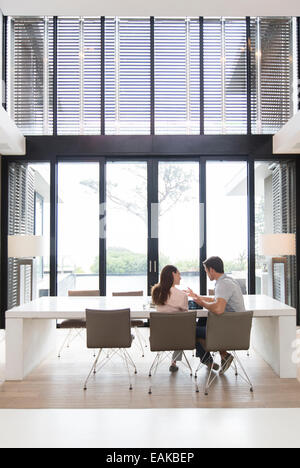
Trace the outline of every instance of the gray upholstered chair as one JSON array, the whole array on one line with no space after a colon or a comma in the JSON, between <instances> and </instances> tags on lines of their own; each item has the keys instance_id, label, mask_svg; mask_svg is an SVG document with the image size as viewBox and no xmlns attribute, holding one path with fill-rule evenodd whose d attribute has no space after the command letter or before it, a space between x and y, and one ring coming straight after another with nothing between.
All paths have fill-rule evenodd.
<instances>
[{"instance_id":1,"label":"gray upholstered chair","mask_svg":"<svg viewBox=\"0 0 300 468\"><path fill-rule=\"evenodd\" d=\"M170 355L175 351L181 354L182 350L195 350L196 334L196 312L186 312L164 313L154 312L150 314L150 345L151 351L157 353L149 372L149 377L152 377L152 371L154 370L153 376L155 375L160 364ZM185 366L189 369L191 377L193 374L192 369L184 351L183 352L183 356L186 362ZM152 394L152 388L150 385L149 390L149 394ZM199 392L198 386L196 381L196 392Z\"/></svg>"},{"instance_id":2,"label":"gray upholstered chair","mask_svg":"<svg viewBox=\"0 0 300 468\"><path fill-rule=\"evenodd\" d=\"M58 357L60 358L63 350L66 345L69 349L70 344L78 337L82 337L81 333L86 327L86 321L83 319L71 319L69 320L64 320L59 324L59 328L62 329L69 330L69 332L66 336L59 350ZM100 290L71 290L67 292L69 297L93 297L100 296Z\"/></svg>"},{"instance_id":3,"label":"gray upholstered chair","mask_svg":"<svg viewBox=\"0 0 300 468\"><path fill-rule=\"evenodd\" d=\"M129 389L132 390L132 385L129 366L132 366L137 375L137 370L133 361L127 350L132 344L132 339L130 321L130 309L125 309L121 310L86 310L87 348L95 349L99 349L99 352L88 375L84 385L84 390L87 390L87 384L92 373L96 374L106 365L113 356L118 355L121 357L126 365L129 378L130 385ZM101 354L104 349L108 349L112 350L109 356L109 360L106 356L99 362Z\"/></svg>"},{"instance_id":4,"label":"gray upholstered chair","mask_svg":"<svg viewBox=\"0 0 300 468\"><path fill-rule=\"evenodd\" d=\"M137 339L142 352L142 356L143 358L145 354L144 350L144 346L147 347L147 342L144 337L142 333L140 333L139 328L143 328L144 326L144 321L142 320L131 320L131 328L134 328ZM142 297L143 295L143 291L130 291L128 292L114 292L112 293L113 297Z\"/></svg>"},{"instance_id":5,"label":"gray upholstered chair","mask_svg":"<svg viewBox=\"0 0 300 468\"><path fill-rule=\"evenodd\" d=\"M235 374L240 377L250 385L250 391L253 392L253 386L237 354L237 351L249 351L253 317L253 312L241 312L225 313L221 315L217 315L210 312L208 315L206 340L199 339L199 340L206 351L213 353L225 351L232 351L234 359L233 363L235 368ZM212 379L212 370L210 370L205 387L205 395L208 395L208 390L218 375L215 373ZM203 365L200 362L195 374L195 378L197 379L197 373ZM238 373L237 363L240 366L243 376ZM213 359L215 363L215 353Z\"/></svg>"}]
</instances>

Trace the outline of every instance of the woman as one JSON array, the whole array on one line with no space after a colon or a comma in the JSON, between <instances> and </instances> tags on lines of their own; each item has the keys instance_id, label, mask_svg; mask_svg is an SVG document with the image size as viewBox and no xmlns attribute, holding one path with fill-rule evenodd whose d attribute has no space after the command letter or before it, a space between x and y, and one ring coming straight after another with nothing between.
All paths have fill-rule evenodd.
<instances>
[{"instance_id":1,"label":"woman","mask_svg":"<svg viewBox=\"0 0 300 468\"><path fill-rule=\"evenodd\" d=\"M176 267L171 265L166 265L161 273L160 282L152 288L152 301L157 307L157 312L169 312L188 311L188 297L187 293L176 288L176 286L179 286L181 281L181 277L180 273ZM173 360L170 367L170 372L178 372L178 367L175 362L182 359L182 352L176 351L173 355Z\"/></svg>"}]
</instances>

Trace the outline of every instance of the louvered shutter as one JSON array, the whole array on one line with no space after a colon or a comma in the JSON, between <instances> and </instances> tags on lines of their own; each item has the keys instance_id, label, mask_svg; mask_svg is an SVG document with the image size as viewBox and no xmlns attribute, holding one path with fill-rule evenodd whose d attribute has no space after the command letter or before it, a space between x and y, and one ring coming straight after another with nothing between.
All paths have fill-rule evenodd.
<instances>
[{"instance_id":1,"label":"louvered shutter","mask_svg":"<svg viewBox=\"0 0 300 468\"><path fill-rule=\"evenodd\" d=\"M200 130L200 84L199 19L175 19L155 18L155 134L199 134Z\"/></svg>"},{"instance_id":2,"label":"louvered shutter","mask_svg":"<svg viewBox=\"0 0 300 468\"><path fill-rule=\"evenodd\" d=\"M219 19L213 18L204 20L204 108L205 134L243 134L247 133L247 76L246 23L245 19Z\"/></svg>"},{"instance_id":3,"label":"louvered shutter","mask_svg":"<svg viewBox=\"0 0 300 468\"><path fill-rule=\"evenodd\" d=\"M95 134L100 134L101 97L101 23L100 19L94 18L58 18L58 55L57 59L58 89L58 134L62 135Z\"/></svg>"},{"instance_id":4,"label":"louvered shutter","mask_svg":"<svg viewBox=\"0 0 300 468\"><path fill-rule=\"evenodd\" d=\"M141 19L137 18L133 19L116 18L106 18L105 25L105 98L106 134L150 134L150 98L151 94L150 87L150 18Z\"/></svg>"},{"instance_id":5,"label":"louvered shutter","mask_svg":"<svg viewBox=\"0 0 300 468\"><path fill-rule=\"evenodd\" d=\"M252 133L257 134L272 134L277 132L293 115L293 24L292 18L251 18L252 67Z\"/></svg>"},{"instance_id":6,"label":"louvered shutter","mask_svg":"<svg viewBox=\"0 0 300 468\"><path fill-rule=\"evenodd\" d=\"M274 233L296 233L296 197L295 199L296 190L295 165L291 162L285 163L278 163L275 168L272 174L273 215L273 229ZM296 256L289 256L287 260L288 264L288 276L287 280L288 284L288 304L296 308L296 300L297 294L296 290L297 286L296 279ZM275 277L275 286L274 297L280 300L281 296L281 275L277 274Z\"/></svg>"},{"instance_id":7,"label":"louvered shutter","mask_svg":"<svg viewBox=\"0 0 300 468\"><path fill-rule=\"evenodd\" d=\"M8 61L10 65L10 79L8 83L8 110L11 117L22 132L26 135L43 135L52 134L53 128L53 115L52 111L53 95L53 18L9 18L9 33L11 49L9 52Z\"/></svg>"},{"instance_id":8,"label":"louvered shutter","mask_svg":"<svg viewBox=\"0 0 300 468\"><path fill-rule=\"evenodd\" d=\"M225 24L225 103L225 110L226 134L247 134L247 48L246 23L245 19L226 19Z\"/></svg>"},{"instance_id":9,"label":"louvered shutter","mask_svg":"<svg viewBox=\"0 0 300 468\"><path fill-rule=\"evenodd\" d=\"M11 235L25 234L34 235L34 193L35 189L34 178L34 171L26 164L19 164L13 163L9 165L8 176L8 234ZM17 259L8 258L8 309L17 305L18 295L18 263ZM30 294L31 286L30 269L25 267L24 289L26 301L30 301Z\"/></svg>"}]
</instances>

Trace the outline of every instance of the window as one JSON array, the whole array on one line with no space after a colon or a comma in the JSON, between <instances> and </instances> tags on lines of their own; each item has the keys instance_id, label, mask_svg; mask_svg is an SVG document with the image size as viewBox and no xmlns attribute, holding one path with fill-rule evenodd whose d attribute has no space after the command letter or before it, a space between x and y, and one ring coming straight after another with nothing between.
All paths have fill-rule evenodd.
<instances>
[{"instance_id":1,"label":"window","mask_svg":"<svg viewBox=\"0 0 300 468\"><path fill-rule=\"evenodd\" d=\"M107 164L107 294L110 295L114 292L135 291L143 291L147 296L147 250L148 228L147 205L147 162L114 162Z\"/></svg>"},{"instance_id":2,"label":"window","mask_svg":"<svg viewBox=\"0 0 300 468\"><path fill-rule=\"evenodd\" d=\"M15 307L18 303L29 302L31 299L31 291L33 299L40 297L49 295L50 283L49 267L50 257L50 163L36 163L30 164L25 163L10 163L8 171L8 236L21 235L27 235L31 236L35 235L44 237L44 253L43 257L39 257L34 260L33 279L33 290L31 287L31 271L29 265L25 265L21 258L8 258L8 308Z\"/></svg>"},{"instance_id":3,"label":"window","mask_svg":"<svg viewBox=\"0 0 300 468\"><path fill-rule=\"evenodd\" d=\"M58 269L57 273L58 295L67 296L69 290L99 290L99 163L60 163L58 169Z\"/></svg>"},{"instance_id":4,"label":"window","mask_svg":"<svg viewBox=\"0 0 300 468\"><path fill-rule=\"evenodd\" d=\"M155 24L155 134L200 134L200 42L199 19L170 19L156 18Z\"/></svg>"},{"instance_id":5,"label":"window","mask_svg":"<svg viewBox=\"0 0 300 468\"><path fill-rule=\"evenodd\" d=\"M101 23L100 19L90 18L58 18L58 55L57 59L58 87L58 134L62 135L95 134L100 134L101 90Z\"/></svg>"},{"instance_id":6,"label":"window","mask_svg":"<svg viewBox=\"0 0 300 468\"><path fill-rule=\"evenodd\" d=\"M246 23L245 19L204 19L204 110L205 134L247 134L247 54Z\"/></svg>"},{"instance_id":7,"label":"window","mask_svg":"<svg viewBox=\"0 0 300 468\"><path fill-rule=\"evenodd\" d=\"M272 242L272 251L267 252L262 239L264 235L283 234L296 234L295 170L294 162L281 162L272 161L268 162L256 162L255 167L255 202L256 210L255 215L256 249L256 293L273 297L283 303L296 307L297 288L296 255L283 255L281 249L283 240L281 238L279 246L276 237L268 237L268 251Z\"/></svg>"},{"instance_id":8,"label":"window","mask_svg":"<svg viewBox=\"0 0 300 468\"><path fill-rule=\"evenodd\" d=\"M16 124L25 135L48 135L53 133L53 18L45 18L10 18L9 23L9 30L8 37L10 49L12 53L8 53L9 71L8 96L8 112Z\"/></svg>"},{"instance_id":9,"label":"window","mask_svg":"<svg viewBox=\"0 0 300 468\"><path fill-rule=\"evenodd\" d=\"M131 134L150 134L150 19L130 19L118 18L107 18L105 22L105 102L106 134L112 135Z\"/></svg>"},{"instance_id":10,"label":"window","mask_svg":"<svg viewBox=\"0 0 300 468\"><path fill-rule=\"evenodd\" d=\"M293 87L297 79L294 75L294 56L295 52L293 49L293 20L290 18L252 18L251 22L252 66L251 74L252 100L251 104L252 112L252 133L259 134L272 134L277 132L293 115L294 111L293 96L295 91Z\"/></svg>"},{"instance_id":11,"label":"window","mask_svg":"<svg viewBox=\"0 0 300 468\"><path fill-rule=\"evenodd\" d=\"M159 262L160 271L168 264L175 265L181 273L182 279L182 287L186 288L189 287L195 291L199 292L200 282L199 274L200 246L200 218L199 195L199 164L194 162L160 162L159 167Z\"/></svg>"},{"instance_id":12,"label":"window","mask_svg":"<svg viewBox=\"0 0 300 468\"><path fill-rule=\"evenodd\" d=\"M57 57L53 58L53 17L18 18L10 16L8 36L8 108L11 116L25 135L48 135L53 133L53 119L57 122L58 135L99 135L104 127L106 135L150 135L151 122L154 117L154 134L159 135L200 135L200 122L204 121L204 134L247 134L248 126L247 100L251 100L251 122L253 134L275 134L298 110L298 88L296 18L256 17L250 18L251 48L251 97L247 92L247 18L203 18L203 44L200 43L200 18L154 18L153 38L150 18L106 17L103 23L100 17L58 17ZM57 67L57 117L53 115L54 63ZM203 71L200 60L203 47ZM154 53L150 50L154 39Z\"/></svg>"},{"instance_id":13,"label":"window","mask_svg":"<svg viewBox=\"0 0 300 468\"><path fill-rule=\"evenodd\" d=\"M248 211L247 204L247 164L244 162L207 162L207 251L208 257L213 256L218 256L223 259L225 266L225 273L237 279L241 286L243 293L247 294L248 274L248 230L247 215ZM215 284L208 282L209 289L213 289Z\"/></svg>"}]
</instances>

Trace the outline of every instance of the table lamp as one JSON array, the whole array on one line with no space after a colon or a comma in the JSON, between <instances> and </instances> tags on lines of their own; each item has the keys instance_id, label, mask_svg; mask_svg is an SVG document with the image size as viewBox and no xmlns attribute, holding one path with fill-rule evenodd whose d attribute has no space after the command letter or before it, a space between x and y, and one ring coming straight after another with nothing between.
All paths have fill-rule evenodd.
<instances>
[{"instance_id":1,"label":"table lamp","mask_svg":"<svg viewBox=\"0 0 300 468\"><path fill-rule=\"evenodd\" d=\"M34 289L36 285L35 276L35 258L40 257L44 255L44 239L42 236L26 235L9 235L8 238L8 257L18 259L18 276L17 280L18 286L18 305L22 304L21 303L21 268L23 267L30 266L31 272L31 280L30 297L33 301L34 293Z\"/></svg>"},{"instance_id":2,"label":"table lamp","mask_svg":"<svg viewBox=\"0 0 300 468\"><path fill-rule=\"evenodd\" d=\"M287 256L296 255L296 234L265 234L261 236L261 255L272 258L272 280L273 296L276 300L279 297L275 297L275 287L276 267L283 266L284 274L283 273L284 285L284 291L285 297L284 302L287 303Z\"/></svg>"}]
</instances>

